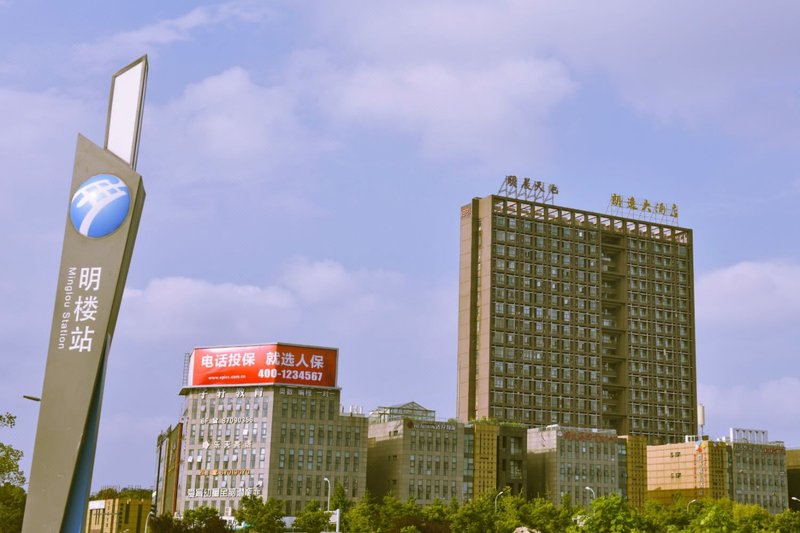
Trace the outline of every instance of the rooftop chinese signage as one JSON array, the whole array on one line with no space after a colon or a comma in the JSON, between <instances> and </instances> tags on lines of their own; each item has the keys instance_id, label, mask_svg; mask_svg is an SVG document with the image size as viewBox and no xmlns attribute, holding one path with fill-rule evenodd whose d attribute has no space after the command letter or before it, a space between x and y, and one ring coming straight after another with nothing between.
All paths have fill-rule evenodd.
<instances>
[{"instance_id":1,"label":"rooftop chinese signage","mask_svg":"<svg viewBox=\"0 0 800 533\"><path fill-rule=\"evenodd\" d=\"M188 384L193 387L279 384L322 387L335 387L338 358L337 349L275 343L262 345L206 348L196 348L192 354Z\"/></svg>"},{"instance_id":2,"label":"rooftop chinese signage","mask_svg":"<svg viewBox=\"0 0 800 533\"><path fill-rule=\"evenodd\" d=\"M678 206L674 203L669 204L661 201L654 201L644 198L639 198L632 196L625 196L618 194L612 194L610 198L608 210L613 214L621 214L636 218L653 221L667 222L670 218L675 223L677 223L678 215Z\"/></svg>"},{"instance_id":3,"label":"rooftop chinese signage","mask_svg":"<svg viewBox=\"0 0 800 533\"><path fill-rule=\"evenodd\" d=\"M501 187L498 192L499 195L514 198L535 202L554 204L555 197L559 191L557 185L547 183L527 177L518 177L514 175L508 175L504 179Z\"/></svg>"}]
</instances>

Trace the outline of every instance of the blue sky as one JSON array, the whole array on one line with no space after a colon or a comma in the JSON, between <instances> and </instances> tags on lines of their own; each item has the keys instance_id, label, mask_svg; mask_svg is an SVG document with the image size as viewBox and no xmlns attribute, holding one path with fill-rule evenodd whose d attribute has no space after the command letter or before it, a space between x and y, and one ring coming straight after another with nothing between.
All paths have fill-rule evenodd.
<instances>
[{"instance_id":1,"label":"blue sky","mask_svg":"<svg viewBox=\"0 0 800 533\"><path fill-rule=\"evenodd\" d=\"M800 367L796 361L800 318L800 264L796 216L800 192L800 39L796 31L800 5L792 2L607 2L599 3L517 1L389 2L64 3L0 0L0 157L5 171L0 178L0 285L1 407L18 415L18 426L1 437L24 450L26 471L32 454L37 406L20 398L41 390L76 137L79 132L102 143L111 74L140 55L149 54L150 75L139 161L148 194L110 360L93 486L153 484L155 435L179 418L183 354L196 346L280 341L339 346L342 401L366 408L415 400L446 418L455 414L456 323L459 208L473 197L497 192L506 173L534 177L560 186L559 204L604 212L613 193L677 203L681 225L694 229L699 400L706 405L708 434L722 437L730 426L769 429L770 437L800 447Z\"/></svg>"}]
</instances>

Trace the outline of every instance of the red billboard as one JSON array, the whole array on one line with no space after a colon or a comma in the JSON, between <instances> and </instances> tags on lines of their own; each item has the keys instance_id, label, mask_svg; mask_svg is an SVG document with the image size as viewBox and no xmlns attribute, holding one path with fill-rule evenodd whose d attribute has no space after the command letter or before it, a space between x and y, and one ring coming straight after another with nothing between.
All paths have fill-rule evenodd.
<instances>
[{"instance_id":1,"label":"red billboard","mask_svg":"<svg viewBox=\"0 0 800 533\"><path fill-rule=\"evenodd\" d=\"M275 343L265 345L201 348L194 349L190 369L189 386L226 386L272 384L280 384L325 387L336 387L336 378L338 349Z\"/></svg>"}]
</instances>

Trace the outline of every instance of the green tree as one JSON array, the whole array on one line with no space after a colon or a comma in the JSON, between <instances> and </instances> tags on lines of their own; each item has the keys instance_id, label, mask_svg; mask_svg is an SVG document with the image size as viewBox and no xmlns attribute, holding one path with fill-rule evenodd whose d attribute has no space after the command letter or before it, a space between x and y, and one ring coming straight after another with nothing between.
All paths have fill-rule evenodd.
<instances>
[{"instance_id":1,"label":"green tree","mask_svg":"<svg viewBox=\"0 0 800 533\"><path fill-rule=\"evenodd\" d=\"M717 500L715 501L704 502L702 510L692 521L690 525L690 530L699 533L726 533L738 531L732 513L732 503L728 500Z\"/></svg>"},{"instance_id":2,"label":"green tree","mask_svg":"<svg viewBox=\"0 0 800 533\"><path fill-rule=\"evenodd\" d=\"M408 527L413 527L420 529L424 522L423 508L417 504L413 498L409 498L406 502L401 503L396 507L397 511L394 515L390 524L387 524L387 531L398 531Z\"/></svg>"},{"instance_id":3,"label":"green tree","mask_svg":"<svg viewBox=\"0 0 800 533\"><path fill-rule=\"evenodd\" d=\"M235 514L236 520L246 524L245 530L255 533L284 533L286 529L283 519L283 508L281 502L273 498L263 501L259 496L244 496L240 501L239 506Z\"/></svg>"},{"instance_id":4,"label":"green tree","mask_svg":"<svg viewBox=\"0 0 800 533\"><path fill-rule=\"evenodd\" d=\"M226 522L220 517L217 509L209 507L203 506L195 509L190 509L185 511L182 520L185 530L190 533L222 533L226 531L231 531Z\"/></svg>"},{"instance_id":5,"label":"green tree","mask_svg":"<svg viewBox=\"0 0 800 533\"><path fill-rule=\"evenodd\" d=\"M128 498L134 500L145 500L149 501L152 500L152 495L153 491L151 489L135 488L126 487L121 490L119 494L119 498Z\"/></svg>"},{"instance_id":6,"label":"green tree","mask_svg":"<svg viewBox=\"0 0 800 533\"><path fill-rule=\"evenodd\" d=\"M447 505L441 500L437 498L429 505L422 508L423 525L422 530L425 533L450 533L450 514L453 512L451 507ZM458 507L456 502L456 511Z\"/></svg>"},{"instance_id":7,"label":"green tree","mask_svg":"<svg viewBox=\"0 0 800 533\"><path fill-rule=\"evenodd\" d=\"M354 505L346 514L346 522L348 525L348 533L372 533L379 530L381 519L379 506L367 490L361 500Z\"/></svg>"},{"instance_id":8,"label":"green tree","mask_svg":"<svg viewBox=\"0 0 800 533\"><path fill-rule=\"evenodd\" d=\"M115 487L103 487L89 497L93 500L98 500L115 499L120 495L119 490Z\"/></svg>"},{"instance_id":9,"label":"green tree","mask_svg":"<svg viewBox=\"0 0 800 533\"><path fill-rule=\"evenodd\" d=\"M771 531L773 528L773 519L769 512L761 506L753 504L733 504L733 518L739 533L759 533L763 531Z\"/></svg>"},{"instance_id":10,"label":"green tree","mask_svg":"<svg viewBox=\"0 0 800 533\"><path fill-rule=\"evenodd\" d=\"M25 476L19 467L19 463L23 455L22 451L18 450L11 446L0 442L0 485L9 484L22 487L25 483ZM16 421L16 417L7 412L5 413L0 413L0 428L4 427L13 428Z\"/></svg>"},{"instance_id":11,"label":"green tree","mask_svg":"<svg viewBox=\"0 0 800 533\"><path fill-rule=\"evenodd\" d=\"M535 498L525 503L519 510L522 523L529 527L537 530L543 533L557 533L565 531L572 525L571 508L569 501L560 509L548 499L540 498Z\"/></svg>"},{"instance_id":12,"label":"green tree","mask_svg":"<svg viewBox=\"0 0 800 533\"><path fill-rule=\"evenodd\" d=\"M341 483L337 482L334 486L330 502L330 510L340 509L340 531L349 531L350 529L346 519L346 515L355 504L352 500L348 498L346 490Z\"/></svg>"},{"instance_id":13,"label":"green tree","mask_svg":"<svg viewBox=\"0 0 800 533\"><path fill-rule=\"evenodd\" d=\"M773 523L774 533L792 533L800 531L800 512L793 511L789 509L787 509L773 517Z\"/></svg>"},{"instance_id":14,"label":"green tree","mask_svg":"<svg viewBox=\"0 0 800 533\"><path fill-rule=\"evenodd\" d=\"M641 531L641 520L635 511L630 508L620 495L613 494L608 496L595 498L591 504L591 510L585 518L582 529L598 533L621 533Z\"/></svg>"},{"instance_id":15,"label":"green tree","mask_svg":"<svg viewBox=\"0 0 800 533\"><path fill-rule=\"evenodd\" d=\"M495 531L494 495L487 493L468 502L461 506L451 517L451 529L460 533L486 533Z\"/></svg>"},{"instance_id":16,"label":"green tree","mask_svg":"<svg viewBox=\"0 0 800 533\"><path fill-rule=\"evenodd\" d=\"M149 520L148 531L152 533L186 533L186 530L180 520L178 520L167 514L153 517Z\"/></svg>"},{"instance_id":17,"label":"green tree","mask_svg":"<svg viewBox=\"0 0 800 533\"><path fill-rule=\"evenodd\" d=\"M330 521L330 515L323 509L318 501L312 499L305 507L302 512L298 514L292 527L306 533L320 533L328 528Z\"/></svg>"},{"instance_id":18,"label":"green tree","mask_svg":"<svg viewBox=\"0 0 800 533\"><path fill-rule=\"evenodd\" d=\"M496 525L495 526L496 531L512 531L518 527L525 525L523 515L523 508L526 503L525 498L520 495L502 495L497 500L497 507L498 511L495 518Z\"/></svg>"},{"instance_id":19,"label":"green tree","mask_svg":"<svg viewBox=\"0 0 800 533\"><path fill-rule=\"evenodd\" d=\"M643 524L643 529L654 533L669 532L669 533L686 530L689 526L691 519L690 511L686 509L688 504L692 512L698 511L702 505L699 501L691 504L684 498L680 498L669 505L664 505L655 501L650 500L646 501L644 508L640 514Z\"/></svg>"},{"instance_id":20,"label":"green tree","mask_svg":"<svg viewBox=\"0 0 800 533\"><path fill-rule=\"evenodd\" d=\"M22 523L26 498L26 494L23 488L10 483L0 484L0 533L19 533L22 528Z\"/></svg>"}]
</instances>

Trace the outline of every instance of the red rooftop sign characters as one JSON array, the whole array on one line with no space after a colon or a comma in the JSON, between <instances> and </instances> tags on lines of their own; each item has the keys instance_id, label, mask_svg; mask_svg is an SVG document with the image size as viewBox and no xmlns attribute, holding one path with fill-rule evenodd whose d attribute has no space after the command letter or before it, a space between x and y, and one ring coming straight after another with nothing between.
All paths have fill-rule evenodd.
<instances>
[{"instance_id":1,"label":"red rooftop sign characters","mask_svg":"<svg viewBox=\"0 0 800 533\"><path fill-rule=\"evenodd\" d=\"M197 348L193 350L189 386L230 386L276 384L325 387L336 387L337 358L338 353L337 349L275 343L264 345L204 348Z\"/></svg>"}]
</instances>

